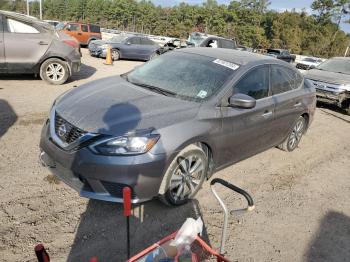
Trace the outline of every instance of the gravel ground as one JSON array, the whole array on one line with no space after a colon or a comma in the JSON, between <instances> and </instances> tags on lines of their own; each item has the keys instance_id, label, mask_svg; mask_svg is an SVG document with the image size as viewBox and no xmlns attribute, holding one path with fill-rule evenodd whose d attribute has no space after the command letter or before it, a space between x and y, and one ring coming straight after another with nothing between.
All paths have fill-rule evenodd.
<instances>
[{"instance_id":1,"label":"gravel ground","mask_svg":"<svg viewBox=\"0 0 350 262\"><path fill-rule=\"evenodd\" d=\"M90 57L83 48L83 70L67 84L60 86L51 86L31 76L0 77L0 261L35 261L33 248L36 243L44 243L54 261L88 261L89 257L96 256L102 261L125 261L125 222L120 205L80 198L77 193L52 177L49 171L38 164L40 130L55 97L74 86L103 77L128 71L142 62L118 61L112 66L103 65L103 60ZM350 255L350 118L334 108L323 107L317 109L314 122L297 150L291 153L271 149L219 172L213 177L221 177L249 191L255 199L256 210L248 214L231 216L226 246L227 257L235 261L349 261ZM133 254L178 229L187 217L202 217L205 224L203 237L215 250L219 248L222 219L222 212L206 183L195 200L182 207L174 208L165 207L155 200L133 208L131 224ZM226 190L219 190L231 209L238 208L244 203L241 199Z\"/></svg>"}]
</instances>

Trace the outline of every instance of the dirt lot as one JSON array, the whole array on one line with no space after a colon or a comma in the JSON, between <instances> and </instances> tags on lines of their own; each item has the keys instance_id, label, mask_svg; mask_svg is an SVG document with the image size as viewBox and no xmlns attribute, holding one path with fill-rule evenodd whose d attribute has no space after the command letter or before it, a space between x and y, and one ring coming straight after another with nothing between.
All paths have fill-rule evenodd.
<instances>
[{"instance_id":1,"label":"dirt lot","mask_svg":"<svg viewBox=\"0 0 350 262\"><path fill-rule=\"evenodd\" d=\"M103 65L103 60L91 58L84 49L82 72L64 86L50 86L32 77L7 77L0 80L0 261L34 261L33 247L36 243L45 242L53 261L88 261L89 257L96 255L100 261L125 261L125 223L120 205L80 198L75 191L53 179L48 170L38 164L40 130L55 97L66 90L95 79L128 71L141 62L119 61L112 67ZM332 108L319 108L312 126L297 150L292 153L272 149L224 170L215 175L243 187L253 195L257 209L252 213L233 217L230 221L226 256L235 261L350 261L350 117ZM221 209L211 194L207 183L193 202L179 208L168 208L155 201L134 208L132 220L132 253L135 253L179 228L186 218L202 216L205 226L203 238L215 248L219 247L222 218ZM231 208L238 208L243 201L226 190L220 191Z\"/></svg>"}]
</instances>

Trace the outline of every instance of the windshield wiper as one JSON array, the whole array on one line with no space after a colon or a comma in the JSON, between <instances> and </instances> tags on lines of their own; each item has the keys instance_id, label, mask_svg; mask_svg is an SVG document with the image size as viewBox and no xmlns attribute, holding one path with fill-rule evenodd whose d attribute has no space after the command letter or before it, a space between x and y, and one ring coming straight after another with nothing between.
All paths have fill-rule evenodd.
<instances>
[{"instance_id":1,"label":"windshield wiper","mask_svg":"<svg viewBox=\"0 0 350 262\"><path fill-rule=\"evenodd\" d=\"M166 90L158 87L142 83L136 82L132 82L129 80L128 80L129 82L138 86L140 86L156 92L166 96L172 95L170 96L176 96L177 94L171 91Z\"/></svg>"}]
</instances>

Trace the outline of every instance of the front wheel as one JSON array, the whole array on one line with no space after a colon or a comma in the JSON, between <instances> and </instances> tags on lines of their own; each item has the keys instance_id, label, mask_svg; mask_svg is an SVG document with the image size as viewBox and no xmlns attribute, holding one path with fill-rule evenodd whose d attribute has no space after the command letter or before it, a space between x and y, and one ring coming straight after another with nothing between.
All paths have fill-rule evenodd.
<instances>
[{"instance_id":1,"label":"front wheel","mask_svg":"<svg viewBox=\"0 0 350 262\"><path fill-rule=\"evenodd\" d=\"M206 154L201 147L194 145L190 145L180 152L171 163L164 177L165 187L165 193L159 197L166 205L176 206L184 204L194 197L200 189L207 176L208 164L208 160Z\"/></svg>"},{"instance_id":2,"label":"front wheel","mask_svg":"<svg viewBox=\"0 0 350 262\"><path fill-rule=\"evenodd\" d=\"M114 49L112 51L112 57L113 61L118 61L120 58L120 54L118 50Z\"/></svg>"},{"instance_id":3,"label":"front wheel","mask_svg":"<svg viewBox=\"0 0 350 262\"><path fill-rule=\"evenodd\" d=\"M50 58L43 62L40 68L40 77L47 82L54 85L60 85L66 82L69 76L70 76L69 69L66 62L61 60L57 58Z\"/></svg>"},{"instance_id":4,"label":"front wheel","mask_svg":"<svg viewBox=\"0 0 350 262\"><path fill-rule=\"evenodd\" d=\"M306 129L306 121L304 117L302 116L300 116L295 123L287 138L277 147L285 151L290 152L297 148Z\"/></svg>"}]
</instances>

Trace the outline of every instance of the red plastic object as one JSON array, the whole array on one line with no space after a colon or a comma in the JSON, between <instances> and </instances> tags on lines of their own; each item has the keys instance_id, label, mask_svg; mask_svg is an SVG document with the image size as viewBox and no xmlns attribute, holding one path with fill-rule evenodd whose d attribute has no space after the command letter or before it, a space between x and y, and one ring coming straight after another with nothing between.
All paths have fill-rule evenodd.
<instances>
[{"instance_id":1,"label":"red plastic object","mask_svg":"<svg viewBox=\"0 0 350 262\"><path fill-rule=\"evenodd\" d=\"M98 262L96 257L92 257L89 262Z\"/></svg>"},{"instance_id":2,"label":"red plastic object","mask_svg":"<svg viewBox=\"0 0 350 262\"><path fill-rule=\"evenodd\" d=\"M49 256L44 247L42 244L37 244L39 245L36 245L34 249L38 260L38 262L50 262L50 260Z\"/></svg>"},{"instance_id":3,"label":"red plastic object","mask_svg":"<svg viewBox=\"0 0 350 262\"><path fill-rule=\"evenodd\" d=\"M131 216L131 191L130 187L124 187L123 189L124 211L124 216L128 217Z\"/></svg>"}]
</instances>

